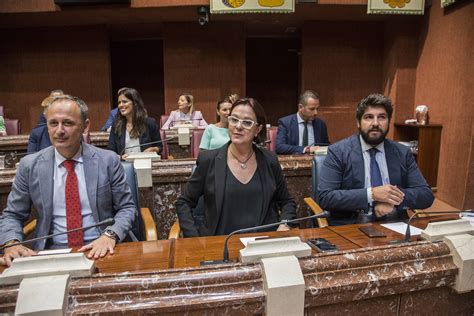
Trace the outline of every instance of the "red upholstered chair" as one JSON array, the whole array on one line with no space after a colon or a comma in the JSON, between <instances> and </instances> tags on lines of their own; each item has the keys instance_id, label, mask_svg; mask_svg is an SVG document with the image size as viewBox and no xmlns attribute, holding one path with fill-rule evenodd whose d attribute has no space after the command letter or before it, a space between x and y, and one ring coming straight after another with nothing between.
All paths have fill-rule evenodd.
<instances>
[{"instance_id":1,"label":"red upholstered chair","mask_svg":"<svg viewBox=\"0 0 474 316\"><path fill-rule=\"evenodd\" d=\"M199 153L199 147L203 133L204 133L204 129L194 129L192 130L191 143L191 154L193 158L197 158Z\"/></svg>"},{"instance_id":2,"label":"red upholstered chair","mask_svg":"<svg viewBox=\"0 0 474 316\"><path fill-rule=\"evenodd\" d=\"M266 147L269 151L276 152L276 145L277 129L278 131L277 127L269 127L271 128L267 129L267 141L271 141L270 142L266 144Z\"/></svg>"},{"instance_id":3,"label":"red upholstered chair","mask_svg":"<svg viewBox=\"0 0 474 316\"><path fill-rule=\"evenodd\" d=\"M3 106L0 106L0 116L3 116L5 123L5 130L6 128L7 135L17 135L21 134L21 127L20 120L16 119L9 119L5 117L4 108Z\"/></svg>"},{"instance_id":4,"label":"red upholstered chair","mask_svg":"<svg viewBox=\"0 0 474 316\"><path fill-rule=\"evenodd\" d=\"M163 114L162 116L161 114L160 121L160 130L161 128L167 120L168 120L169 116L168 114Z\"/></svg>"},{"instance_id":5,"label":"red upholstered chair","mask_svg":"<svg viewBox=\"0 0 474 316\"><path fill-rule=\"evenodd\" d=\"M21 125L19 120L17 119L4 119L5 123L5 127L7 135L17 135L21 134Z\"/></svg>"},{"instance_id":6,"label":"red upholstered chair","mask_svg":"<svg viewBox=\"0 0 474 316\"><path fill-rule=\"evenodd\" d=\"M165 132L164 130L160 130L160 134L162 141L162 152L160 153L161 159L168 159L168 153L169 153L167 141L165 141L166 137Z\"/></svg>"}]
</instances>

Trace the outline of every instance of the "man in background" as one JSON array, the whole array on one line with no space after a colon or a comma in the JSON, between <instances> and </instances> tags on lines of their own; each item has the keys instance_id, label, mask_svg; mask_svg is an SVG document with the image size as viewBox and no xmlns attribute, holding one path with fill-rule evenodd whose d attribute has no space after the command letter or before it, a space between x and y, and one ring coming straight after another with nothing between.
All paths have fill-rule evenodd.
<instances>
[{"instance_id":1,"label":"man in background","mask_svg":"<svg viewBox=\"0 0 474 316\"><path fill-rule=\"evenodd\" d=\"M295 155L302 154L312 154L317 150L319 145L325 146L329 145L329 141L326 124L321 119L317 118L318 110L320 104L319 99L319 95L312 91L308 90L299 96L298 112L294 114L279 119L276 143L276 150L277 154Z\"/></svg>"}]
</instances>

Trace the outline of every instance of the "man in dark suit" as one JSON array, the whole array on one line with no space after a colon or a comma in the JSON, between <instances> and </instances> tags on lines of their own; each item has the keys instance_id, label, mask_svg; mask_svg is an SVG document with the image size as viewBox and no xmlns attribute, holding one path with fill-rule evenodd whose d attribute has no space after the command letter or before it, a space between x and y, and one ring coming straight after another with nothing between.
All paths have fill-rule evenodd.
<instances>
[{"instance_id":1,"label":"man in dark suit","mask_svg":"<svg viewBox=\"0 0 474 316\"><path fill-rule=\"evenodd\" d=\"M320 206L330 212L331 216L329 220L331 225L338 225L362 222L395 220L407 217L406 209L423 209L431 206L434 199L432 192L419 170L409 148L385 138L388 132L393 109L390 99L380 94L372 94L361 100L357 107L356 113L358 133L329 146L327 156L322 167L319 180L318 195Z\"/></svg>"},{"instance_id":2,"label":"man in dark suit","mask_svg":"<svg viewBox=\"0 0 474 316\"><path fill-rule=\"evenodd\" d=\"M321 119L317 118L317 110L320 106L318 93L307 90L300 96L298 105L299 109L297 113L279 119L278 124L278 128L276 144L276 150L277 154L297 154L314 153L317 149L319 145L328 145L329 142L326 125Z\"/></svg>"},{"instance_id":3,"label":"man in dark suit","mask_svg":"<svg viewBox=\"0 0 474 316\"><path fill-rule=\"evenodd\" d=\"M40 250L47 248L77 248L81 251L89 251L88 258L97 258L105 256L108 252L112 253L116 243L124 239L131 227L137 211L118 156L113 152L82 143L82 134L88 130L87 105L80 99L65 94L53 99L46 111L48 133L54 145L21 159L7 202L7 206L0 217L0 244L14 243L23 239L22 226L30 216L32 205L37 210L36 236L42 236L52 233L58 233L84 226L92 225L113 216L116 222L105 229L95 228L83 232L71 233L54 237L50 240L42 240L35 242L33 249ZM4 261L8 266L14 258L33 255L35 251L21 245L16 245L5 249Z\"/></svg>"}]
</instances>

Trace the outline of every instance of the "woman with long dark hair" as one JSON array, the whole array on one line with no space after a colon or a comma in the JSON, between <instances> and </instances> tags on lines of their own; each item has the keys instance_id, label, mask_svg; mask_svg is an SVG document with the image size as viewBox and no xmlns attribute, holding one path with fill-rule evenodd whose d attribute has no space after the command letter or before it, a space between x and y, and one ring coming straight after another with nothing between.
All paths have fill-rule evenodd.
<instances>
[{"instance_id":1,"label":"woman with long dark hair","mask_svg":"<svg viewBox=\"0 0 474 316\"><path fill-rule=\"evenodd\" d=\"M108 148L114 151L124 159L132 152L155 152L160 153L162 149L161 138L156 122L153 118L148 117L142 98L136 89L126 87L118 90L117 94L118 100L118 112L114 120L110 134ZM150 142L156 142L158 143L147 145L141 145Z\"/></svg>"}]
</instances>

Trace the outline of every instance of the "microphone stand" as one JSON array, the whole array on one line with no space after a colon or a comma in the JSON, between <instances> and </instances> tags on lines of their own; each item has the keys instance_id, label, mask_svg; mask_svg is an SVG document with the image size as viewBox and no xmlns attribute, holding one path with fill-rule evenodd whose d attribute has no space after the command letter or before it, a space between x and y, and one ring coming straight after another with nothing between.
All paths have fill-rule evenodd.
<instances>
[{"instance_id":1,"label":"microphone stand","mask_svg":"<svg viewBox=\"0 0 474 316\"><path fill-rule=\"evenodd\" d=\"M4 250L4 249L19 245L21 245L44 239L48 239L56 236L70 233L78 231L83 230L85 231L96 227L108 225L112 225L116 222L113 218L109 218L98 223L91 225L77 228L63 232L61 232L44 236L31 239L25 241L21 241L14 243L13 243L0 247L0 250Z\"/></svg>"},{"instance_id":2,"label":"microphone stand","mask_svg":"<svg viewBox=\"0 0 474 316\"><path fill-rule=\"evenodd\" d=\"M295 219L291 220L283 220L279 222L262 225L253 227L240 229L232 232L227 236L224 243L223 260L216 260L201 262L201 265L227 263L231 262L229 259L228 242L230 238L236 234L241 233L251 232L257 230L274 227L279 225L291 223L298 222L305 220L317 218L326 218L330 216L330 213L324 210L323 213Z\"/></svg>"},{"instance_id":3,"label":"microphone stand","mask_svg":"<svg viewBox=\"0 0 474 316\"><path fill-rule=\"evenodd\" d=\"M462 210L456 211L447 211L435 212L431 211L425 212L427 211L417 210L419 211L415 211L413 215L411 216L407 222L407 226L404 240L401 242L410 242L411 240L411 233L410 224L413 218L419 214L433 215L434 214L457 214L465 212L470 213L469 211L460 211Z\"/></svg>"},{"instance_id":4,"label":"microphone stand","mask_svg":"<svg viewBox=\"0 0 474 316\"><path fill-rule=\"evenodd\" d=\"M159 143L166 142L175 138L177 138L177 136L173 136L163 140L150 142L137 145L126 147L121 151L120 156L122 156L124 154L125 150L138 147L150 145L157 144Z\"/></svg>"}]
</instances>

